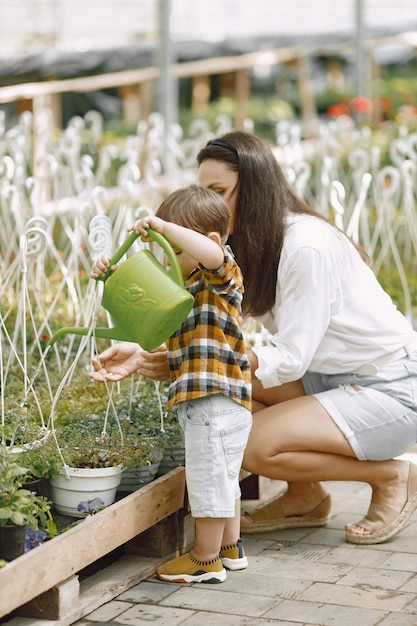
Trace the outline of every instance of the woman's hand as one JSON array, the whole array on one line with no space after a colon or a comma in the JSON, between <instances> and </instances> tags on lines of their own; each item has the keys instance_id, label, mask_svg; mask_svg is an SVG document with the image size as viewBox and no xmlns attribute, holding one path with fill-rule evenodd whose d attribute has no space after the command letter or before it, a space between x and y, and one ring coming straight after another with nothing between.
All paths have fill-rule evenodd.
<instances>
[{"instance_id":1,"label":"woman's hand","mask_svg":"<svg viewBox=\"0 0 417 626\"><path fill-rule=\"evenodd\" d=\"M104 351L99 356L92 358L92 364L96 371L90 372L89 375L91 379L99 382L108 381L119 381L131 375L136 372L153 380L157 381L161 381L169 379L169 372L167 356L167 346L163 344L151 352L144 351L137 343L123 342L114 345Z\"/></svg>"}]
</instances>

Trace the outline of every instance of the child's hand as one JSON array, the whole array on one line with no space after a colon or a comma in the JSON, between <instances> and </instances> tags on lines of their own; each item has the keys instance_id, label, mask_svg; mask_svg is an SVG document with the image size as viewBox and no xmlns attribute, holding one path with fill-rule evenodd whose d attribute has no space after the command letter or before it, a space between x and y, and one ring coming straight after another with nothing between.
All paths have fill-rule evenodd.
<instances>
[{"instance_id":1,"label":"child's hand","mask_svg":"<svg viewBox=\"0 0 417 626\"><path fill-rule=\"evenodd\" d=\"M98 259L97 259L92 268L90 275L91 278L96 279L104 275L108 269L110 265L110 257L104 256Z\"/></svg>"},{"instance_id":2,"label":"child's hand","mask_svg":"<svg viewBox=\"0 0 417 626\"><path fill-rule=\"evenodd\" d=\"M128 230L136 232L141 235L142 241L148 241L151 239L148 235L147 230L148 228L152 228L156 231L162 234L164 233L164 229L165 223L161 218L154 216L145 216L134 223Z\"/></svg>"}]
</instances>

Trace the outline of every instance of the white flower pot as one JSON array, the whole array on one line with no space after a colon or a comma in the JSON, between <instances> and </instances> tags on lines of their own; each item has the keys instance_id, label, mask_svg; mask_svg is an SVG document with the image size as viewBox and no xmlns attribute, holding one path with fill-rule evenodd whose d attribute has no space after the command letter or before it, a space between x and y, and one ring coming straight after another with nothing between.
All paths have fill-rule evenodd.
<instances>
[{"instance_id":1,"label":"white flower pot","mask_svg":"<svg viewBox=\"0 0 417 626\"><path fill-rule=\"evenodd\" d=\"M65 473L63 469L57 478L50 478L51 496L54 510L71 517L81 518L94 509L112 504L115 500L117 488L120 483L122 474L122 465L112 467L100 468L67 468Z\"/></svg>"}]
</instances>

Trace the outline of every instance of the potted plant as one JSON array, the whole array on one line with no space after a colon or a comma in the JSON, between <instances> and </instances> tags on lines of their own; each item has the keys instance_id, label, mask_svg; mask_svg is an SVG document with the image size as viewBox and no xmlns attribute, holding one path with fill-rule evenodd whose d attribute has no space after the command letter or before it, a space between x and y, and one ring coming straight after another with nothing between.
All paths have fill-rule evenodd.
<instances>
[{"instance_id":1,"label":"potted plant","mask_svg":"<svg viewBox=\"0 0 417 626\"><path fill-rule=\"evenodd\" d=\"M109 437L101 432L101 425L96 421L77 416L72 416L54 430L36 451L42 460L47 458L50 467L59 469L49 477L50 494L54 509L60 513L72 517L82 518L88 513L113 503L116 495L116 491L121 479L122 468L119 443L114 444ZM43 460L38 462L43 465Z\"/></svg>"},{"instance_id":2,"label":"potted plant","mask_svg":"<svg viewBox=\"0 0 417 626\"><path fill-rule=\"evenodd\" d=\"M4 445L0 452L0 559L11 560L24 552L27 529L44 531L45 538L54 536L57 532L51 513L51 503L44 497L23 487L24 480L29 470L22 466L18 455L8 452Z\"/></svg>"},{"instance_id":3,"label":"potted plant","mask_svg":"<svg viewBox=\"0 0 417 626\"><path fill-rule=\"evenodd\" d=\"M167 473L178 466L183 466L185 462L185 453L184 434L178 420L177 416L172 413L168 413L164 422L164 433L163 433L165 445L164 454L159 466L157 474L159 476Z\"/></svg>"},{"instance_id":4,"label":"potted plant","mask_svg":"<svg viewBox=\"0 0 417 626\"><path fill-rule=\"evenodd\" d=\"M160 431L154 429L138 428L130 422L122 422L123 442L120 449L121 458L123 465L123 470L121 482L118 488L118 492L131 492L136 490L152 481L156 477L160 462L163 456L165 443Z\"/></svg>"},{"instance_id":5,"label":"potted plant","mask_svg":"<svg viewBox=\"0 0 417 626\"><path fill-rule=\"evenodd\" d=\"M62 466L62 461L57 454L51 452L48 448L43 446L43 440L39 440L35 443L33 443L29 446L25 446L19 454L19 460L22 465L27 468L27 473L24 479L23 487L35 492L40 495L50 499L50 491L49 480L58 476Z\"/></svg>"}]
</instances>

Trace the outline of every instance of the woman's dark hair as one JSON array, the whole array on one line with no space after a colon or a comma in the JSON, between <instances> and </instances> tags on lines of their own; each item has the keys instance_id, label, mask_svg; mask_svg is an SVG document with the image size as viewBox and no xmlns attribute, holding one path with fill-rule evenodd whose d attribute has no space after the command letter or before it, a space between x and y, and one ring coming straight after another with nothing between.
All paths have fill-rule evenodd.
<instances>
[{"instance_id":1,"label":"woman's dark hair","mask_svg":"<svg viewBox=\"0 0 417 626\"><path fill-rule=\"evenodd\" d=\"M234 254L243 274L245 291L243 306L246 315L261 315L271 309L275 302L276 292L277 271L285 234L285 216L289 213L311 215L332 223L313 209L294 193L271 149L257 136L241 131L233 131L209 142L200 151L197 157L198 165L209 159L223 162L233 171L238 173L236 208L233 231L230 241Z\"/></svg>"}]
</instances>

